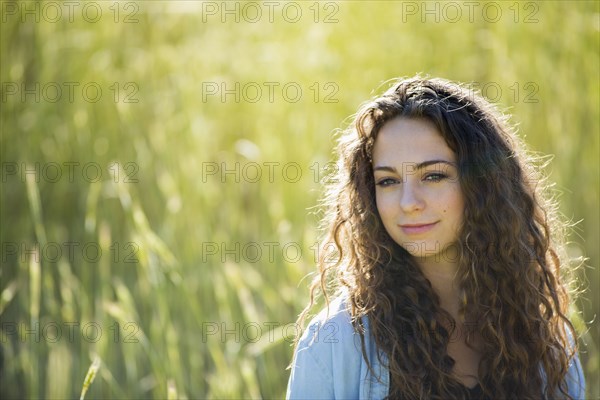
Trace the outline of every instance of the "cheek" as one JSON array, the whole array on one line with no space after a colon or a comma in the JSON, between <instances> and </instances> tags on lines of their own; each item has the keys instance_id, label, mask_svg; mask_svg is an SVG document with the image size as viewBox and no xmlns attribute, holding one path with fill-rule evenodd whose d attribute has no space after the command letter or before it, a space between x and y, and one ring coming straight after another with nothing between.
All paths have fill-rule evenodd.
<instances>
[{"instance_id":1,"label":"cheek","mask_svg":"<svg viewBox=\"0 0 600 400\"><path fill-rule=\"evenodd\" d=\"M376 196L376 201L377 209L384 223L385 223L387 219L394 215L394 202L392 198L389 194L380 194Z\"/></svg>"},{"instance_id":2,"label":"cheek","mask_svg":"<svg viewBox=\"0 0 600 400\"><path fill-rule=\"evenodd\" d=\"M443 212L446 216L457 220L458 221L462 221L464 208L464 203L463 199L462 194L459 190L455 190L446 195L445 202L441 206Z\"/></svg>"}]
</instances>

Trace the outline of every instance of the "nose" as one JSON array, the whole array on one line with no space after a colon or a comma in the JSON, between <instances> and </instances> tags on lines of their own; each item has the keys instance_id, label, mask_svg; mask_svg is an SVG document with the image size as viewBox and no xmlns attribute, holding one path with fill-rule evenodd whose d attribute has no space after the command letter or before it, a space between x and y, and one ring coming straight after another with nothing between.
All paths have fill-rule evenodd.
<instances>
[{"instance_id":1,"label":"nose","mask_svg":"<svg viewBox=\"0 0 600 400\"><path fill-rule=\"evenodd\" d=\"M424 210L423 209L425 206L424 200L420 191L413 183L404 182L406 183L403 186L401 191L400 206L403 212L408 213Z\"/></svg>"}]
</instances>

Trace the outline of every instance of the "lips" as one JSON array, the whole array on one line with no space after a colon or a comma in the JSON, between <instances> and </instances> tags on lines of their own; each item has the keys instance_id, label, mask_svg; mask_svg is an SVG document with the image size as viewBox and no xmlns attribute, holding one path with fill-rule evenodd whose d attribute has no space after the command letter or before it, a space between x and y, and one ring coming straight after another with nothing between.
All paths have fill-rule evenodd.
<instances>
[{"instance_id":1,"label":"lips","mask_svg":"<svg viewBox=\"0 0 600 400\"><path fill-rule=\"evenodd\" d=\"M409 224L399 225L403 232L408 235L415 235L424 233L432 229L438 222L433 222L435 223L423 224Z\"/></svg>"}]
</instances>

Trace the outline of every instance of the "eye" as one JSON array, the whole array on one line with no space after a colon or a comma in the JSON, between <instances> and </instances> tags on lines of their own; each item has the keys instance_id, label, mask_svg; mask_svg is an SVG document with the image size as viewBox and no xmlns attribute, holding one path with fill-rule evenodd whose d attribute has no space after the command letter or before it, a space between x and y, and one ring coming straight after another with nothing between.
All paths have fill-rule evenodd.
<instances>
[{"instance_id":1,"label":"eye","mask_svg":"<svg viewBox=\"0 0 600 400\"><path fill-rule=\"evenodd\" d=\"M447 176L447 175L442 173L434 172L436 173L432 173L426 174L423 178L423 180L431 182L438 182L448 177Z\"/></svg>"},{"instance_id":2,"label":"eye","mask_svg":"<svg viewBox=\"0 0 600 400\"><path fill-rule=\"evenodd\" d=\"M398 183L398 180L390 178L384 178L377 181L376 185L378 186L385 187Z\"/></svg>"}]
</instances>

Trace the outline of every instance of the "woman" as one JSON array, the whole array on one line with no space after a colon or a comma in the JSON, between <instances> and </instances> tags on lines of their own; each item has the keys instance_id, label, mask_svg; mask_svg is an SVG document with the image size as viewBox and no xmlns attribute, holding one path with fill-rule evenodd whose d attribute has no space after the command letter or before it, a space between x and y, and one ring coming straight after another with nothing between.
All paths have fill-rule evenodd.
<instances>
[{"instance_id":1,"label":"woman","mask_svg":"<svg viewBox=\"0 0 600 400\"><path fill-rule=\"evenodd\" d=\"M329 306L313 319L296 345L288 389L287 398L496 399L583 398L585 386L573 326L567 316L569 296L562 272L566 263L562 253L561 224L530 159L504 117L491 104L469 90L445 80L413 78L400 81L381 96L361 107L352 126L342 134L339 144L339 174L330 181L325 199L327 236L325 242L336 251L321 255L320 273L311 287L311 302L298 319L301 325L321 291ZM328 301L331 283L337 288L335 301Z\"/></svg>"}]
</instances>

